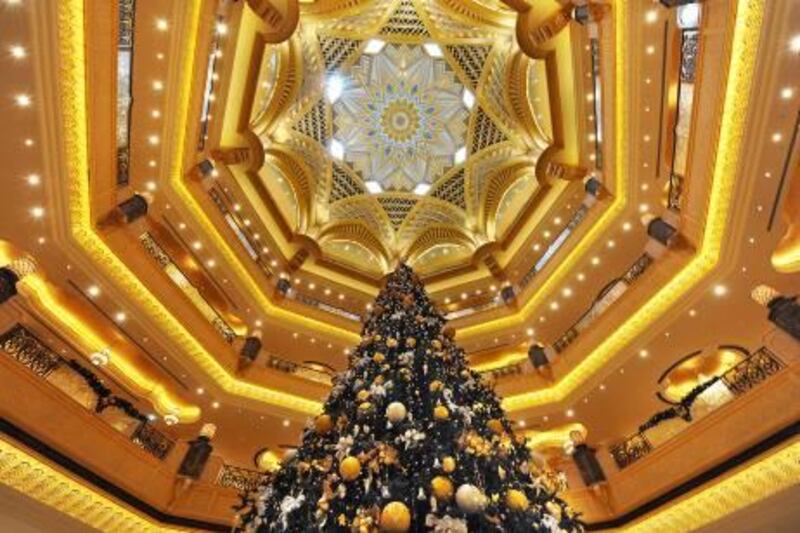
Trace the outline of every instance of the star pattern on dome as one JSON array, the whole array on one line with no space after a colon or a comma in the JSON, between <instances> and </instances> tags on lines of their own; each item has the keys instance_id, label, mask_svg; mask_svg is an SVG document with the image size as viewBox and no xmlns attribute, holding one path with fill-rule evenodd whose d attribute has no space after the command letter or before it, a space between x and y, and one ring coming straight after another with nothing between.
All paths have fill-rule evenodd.
<instances>
[{"instance_id":1,"label":"star pattern on dome","mask_svg":"<svg viewBox=\"0 0 800 533\"><path fill-rule=\"evenodd\" d=\"M335 142L342 147L342 157L362 178L373 192L416 192L423 195L443 173L455 164L454 156L465 144L469 111L464 102L464 88L443 59L439 48L423 45L384 44L376 54L364 53L352 68L339 74L331 83L341 84L340 93L332 104Z\"/></svg>"}]
</instances>

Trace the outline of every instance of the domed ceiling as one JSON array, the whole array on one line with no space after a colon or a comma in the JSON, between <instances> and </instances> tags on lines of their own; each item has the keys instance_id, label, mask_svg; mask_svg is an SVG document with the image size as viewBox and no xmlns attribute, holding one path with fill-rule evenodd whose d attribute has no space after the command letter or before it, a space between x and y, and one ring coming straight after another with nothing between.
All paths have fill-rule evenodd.
<instances>
[{"instance_id":1,"label":"domed ceiling","mask_svg":"<svg viewBox=\"0 0 800 533\"><path fill-rule=\"evenodd\" d=\"M259 139L267 157L258 174L262 185L277 202L281 215L294 233L315 241L324 260L377 280L401 258L427 276L471 265L476 251L486 244L502 242L506 230L557 198L564 184L545 183L535 166L542 152L553 143L548 75L543 62L529 59L520 52L514 38L515 15L499 2L456 2L440 0L398 0L366 2L317 2L311 5L290 42L266 50L261 61L249 128Z\"/></svg>"}]
</instances>

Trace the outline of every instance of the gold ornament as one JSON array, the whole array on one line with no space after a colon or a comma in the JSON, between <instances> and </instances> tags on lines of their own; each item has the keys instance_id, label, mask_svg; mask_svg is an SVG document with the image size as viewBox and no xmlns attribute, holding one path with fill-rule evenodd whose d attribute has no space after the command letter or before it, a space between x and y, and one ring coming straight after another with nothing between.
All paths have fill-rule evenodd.
<instances>
[{"instance_id":1,"label":"gold ornament","mask_svg":"<svg viewBox=\"0 0 800 533\"><path fill-rule=\"evenodd\" d=\"M435 380L430 383L429 388L430 392L436 392L441 391L444 387L443 383L439 380Z\"/></svg>"},{"instance_id":2,"label":"gold ornament","mask_svg":"<svg viewBox=\"0 0 800 533\"><path fill-rule=\"evenodd\" d=\"M407 346L412 348L416 346L417 342L415 338L413 337L408 337L406 340L406 344Z\"/></svg>"},{"instance_id":3,"label":"gold ornament","mask_svg":"<svg viewBox=\"0 0 800 533\"><path fill-rule=\"evenodd\" d=\"M455 470L456 466L456 462L454 458L449 456L443 458L442 463L442 470L446 473L451 473Z\"/></svg>"},{"instance_id":4,"label":"gold ornament","mask_svg":"<svg viewBox=\"0 0 800 533\"><path fill-rule=\"evenodd\" d=\"M553 501L547 501L545 504L547 511L558 520L561 520L562 511L561 507Z\"/></svg>"},{"instance_id":5,"label":"gold ornament","mask_svg":"<svg viewBox=\"0 0 800 533\"><path fill-rule=\"evenodd\" d=\"M374 341L378 342L382 340L382 336L378 334L375 334L373 338Z\"/></svg>"},{"instance_id":6,"label":"gold ornament","mask_svg":"<svg viewBox=\"0 0 800 533\"><path fill-rule=\"evenodd\" d=\"M431 489L435 498L440 501L447 501L452 498L454 489L451 480L444 476L435 476L431 482Z\"/></svg>"},{"instance_id":7,"label":"gold ornament","mask_svg":"<svg viewBox=\"0 0 800 533\"><path fill-rule=\"evenodd\" d=\"M436 339L434 339L431 343L431 345L434 349L439 350L442 348L442 344L440 340Z\"/></svg>"},{"instance_id":8,"label":"gold ornament","mask_svg":"<svg viewBox=\"0 0 800 533\"><path fill-rule=\"evenodd\" d=\"M393 423L397 423L403 420L407 414L407 410L404 404L400 402L392 402L387 406L386 411L386 416L389 421Z\"/></svg>"},{"instance_id":9,"label":"gold ornament","mask_svg":"<svg viewBox=\"0 0 800 533\"><path fill-rule=\"evenodd\" d=\"M351 481L355 479L360 475L361 469L361 464L358 458L353 456L349 456L341 461L339 468L339 472L342 478L347 481Z\"/></svg>"},{"instance_id":10,"label":"gold ornament","mask_svg":"<svg viewBox=\"0 0 800 533\"><path fill-rule=\"evenodd\" d=\"M319 416L315 419L315 431L319 434L323 435L328 433L332 428L332 422L331 418L328 414L324 414Z\"/></svg>"},{"instance_id":11,"label":"gold ornament","mask_svg":"<svg viewBox=\"0 0 800 533\"><path fill-rule=\"evenodd\" d=\"M372 404L369 402L362 402L359 406L359 412L363 414L369 412L372 408Z\"/></svg>"},{"instance_id":12,"label":"gold ornament","mask_svg":"<svg viewBox=\"0 0 800 533\"><path fill-rule=\"evenodd\" d=\"M397 501L393 501L386 505L383 509L380 516L380 530L387 533L405 533L410 529L411 523L411 518L409 509L404 503Z\"/></svg>"},{"instance_id":13,"label":"gold ornament","mask_svg":"<svg viewBox=\"0 0 800 533\"><path fill-rule=\"evenodd\" d=\"M377 364L379 364L383 363L385 359L385 355L384 354L380 352L376 352L372 357L373 361Z\"/></svg>"},{"instance_id":14,"label":"gold ornament","mask_svg":"<svg viewBox=\"0 0 800 533\"><path fill-rule=\"evenodd\" d=\"M529 505L529 501L525 493L519 490L511 489L506 492L505 502L507 506L514 511L526 511Z\"/></svg>"},{"instance_id":15,"label":"gold ornament","mask_svg":"<svg viewBox=\"0 0 800 533\"><path fill-rule=\"evenodd\" d=\"M444 337L451 340L455 338L456 333L455 329L451 326L446 326L442 331Z\"/></svg>"},{"instance_id":16,"label":"gold ornament","mask_svg":"<svg viewBox=\"0 0 800 533\"><path fill-rule=\"evenodd\" d=\"M445 406L441 405L437 405L434 409L434 419L441 421L449 419L449 411Z\"/></svg>"},{"instance_id":17,"label":"gold ornament","mask_svg":"<svg viewBox=\"0 0 800 533\"><path fill-rule=\"evenodd\" d=\"M357 399L359 402L363 402L370 398L370 392L365 389L361 389L357 394Z\"/></svg>"},{"instance_id":18,"label":"gold ornament","mask_svg":"<svg viewBox=\"0 0 800 533\"><path fill-rule=\"evenodd\" d=\"M500 434L504 432L504 428L500 420L496 419L490 419L486 425L492 432L496 434Z\"/></svg>"},{"instance_id":19,"label":"gold ornament","mask_svg":"<svg viewBox=\"0 0 800 533\"><path fill-rule=\"evenodd\" d=\"M463 484L458 489L455 496L458 507L467 514L474 514L483 511L487 503L487 499L480 489L473 485L469 484Z\"/></svg>"},{"instance_id":20,"label":"gold ornament","mask_svg":"<svg viewBox=\"0 0 800 533\"><path fill-rule=\"evenodd\" d=\"M388 338L386 342L386 346L390 348L393 348L397 346L399 344L398 343L397 339L393 338Z\"/></svg>"}]
</instances>

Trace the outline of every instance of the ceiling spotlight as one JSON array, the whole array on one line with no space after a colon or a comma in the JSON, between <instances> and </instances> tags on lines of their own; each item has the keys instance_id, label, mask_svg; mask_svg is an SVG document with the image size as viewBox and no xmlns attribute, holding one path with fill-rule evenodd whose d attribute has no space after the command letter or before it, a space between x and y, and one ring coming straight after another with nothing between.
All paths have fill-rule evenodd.
<instances>
[{"instance_id":1,"label":"ceiling spotlight","mask_svg":"<svg viewBox=\"0 0 800 533\"><path fill-rule=\"evenodd\" d=\"M25 48L19 45L13 45L9 48L11 56L15 59L22 59L27 56L27 52Z\"/></svg>"},{"instance_id":2,"label":"ceiling spotlight","mask_svg":"<svg viewBox=\"0 0 800 533\"><path fill-rule=\"evenodd\" d=\"M644 358L648 357L649 353L648 350L644 349L643 349L639 351L639 356L640 358Z\"/></svg>"},{"instance_id":3,"label":"ceiling spotlight","mask_svg":"<svg viewBox=\"0 0 800 533\"><path fill-rule=\"evenodd\" d=\"M555 302L551 302L549 306L551 310L555 311L559 309L559 305L558 302L554 301Z\"/></svg>"},{"instance_id":4,"label":"ceiling spotlight","mask_svg":"<svg viewBox=\"0 0 800 533\"><path fill-rule=\"evenodd\" d=\"M713 287L713 294L718 297L720 297L724 296L728 293L728 289L725 285L719 284L718 284Z\"/></svg>"},{"instance_id":5,"label":"ceiling spotlight","mask_svg":"<svg viewBox=\"0 0 800 533\"><path fill-rule=\"evenodd\" d=\"M607 247L610 248L614 248L615 246L616 245L614 240L611 240L607 241Z\"/></svg>"},{"instance_id":6,"label":"ceiling spotlight","mask_svg":"<svg viewBox=\"0 0 800 533\"><path fill-rule=\"evenodd\" d=\"M164 86L163 82L159 80L155 80L152 82L152 86L154 90L159 91L163 90Z\"/></svg>"},{"instance_id":7,"label":"ceiling spotlight","mask_svg":"<svg viewBox=\"0 0 800 533\"><path fill-rule=\"evenodd\" d=\"M658 18L658 14L657 10L653 9L646 11L645 17L645 21L649 24L655 23L656 22Z\"/></svg>"},{"instance_id":8,"label":"ceiling spotlight","mask_svg":"<svg viewBox=\"0 0 800 533\"><path fill-rule=\"evenodd\" d=\"M228 34L229 29L227 24L223 22L218 22L215 27L215 30L218 35L222 35L223 36Z\"/></svg>"},{"instance_id":9,"label":"ceiling spotlight","mask_svg":"<svg viewBox=\"0 0 800 533\"><path fill-rule=\"evenodd\" d=\"M283 423L283 427L289 427L290 423L291 422L287 419L284 419L282 425Z\"/></svg>"},{"instance_id":10,"label":"ceiling spotlight","mask_svg":"<svg viewBox=\"0 0 800 533\"><path fill-rule=\"evenodd\" d=\"M632 228L632 226L630 222L625 222L622 226L623 231L627 232L631 230Z\"/></svg>"},{"instance_id":11,"label":"ceiling spotlight","mask_svg":"<svg viewBox=\"0 0 800 533\"><path fill-rule=\"evenodd\" d=\"M198 387L196 390L196 392L199 396L200 395L204 394L205 391L204 390L202 387Z\"/></svg>"},{"instance_id":12,"label":"ceiling spotlight","mask_svg":"<svg viewBox=\"0 0 800 533\"><path fill-rule=\"evenodd\" d=\"M218 409L220 407L220 403L217 401L215 401L211 403L211 407L214 409Z\"/></svg>"},{"instance_id":13,"label":"ceiling spotlight","mask_svg":"<svg viewBox=\"0 0 800 533\"><path fill-rule=\"evenodd\" d=\"M573 409L568 409L565 414L566 414L566 416L570 418L574 417L575 413Z\"/></svg>"},{"instance_id":14,"label":"ceiling spotlight","mask_svg":"<svg viewBox=\"0 0 800 533\"><path fill-rule=\"evenodd\" d=\"M198 250L202 249L202 243L199 241L195 241L192 243L192 247L194 250Z\"/></svg>"},{"instance_id":15,"label":"ceiling spotlight","mask_svg":"<svg viewBox=\"0 0 800 533\"><path fill-rule=\"evenodd\" d=\"M121 323L125 321L127 317L125 312L120 311L116 313L115 312L114 319L116 322Z\"/></svg>"},{"instance_id":16,"label":"ceiling spotlight","mask_svg":"<svg viewBox=\"0 0 800 533\"><path fill-rule=\"evenodd\" d=\"M800 54L800 34L799 34L792 37L789 42L789 47L792 52Z\"/></svg>"},{"instance_id":17,"label":"ceiling spotlight","mask_svg":"<svg viewBox=\"0 0 800 533\"><path fill-rule=\"evenodd\" d=\"M582 273L578 273L576 277L578 280L579 281L584 281L585 279L585 275Z\"/></svg>"},{"instance_id":18,"label":"ceiling spotlight","mask_svg":"<svg viewBox=\"0 0 800 533\"><path fill-rule=\"evenodd\" d=\"M781 98L786 100L791 99L794 94L794 90L790 87L784 87L780 92Z\"/></svg>"},{"instance_id":19,"label":"ceiling spotlight","mask_svg":"<svg viewBox=\"0 0 800 533\"><path fill-rule=\"evenodd\" d=\"M567 287L562 290L562 295L565 297L571 297L573 294L573 292L571 288Z\"/></svg>"},{"instance_id":20,"label":"ceiling spotlight","mask_svg":"<svg viewBox=\"0 0 800 533\"><path fill-rule=\"evenodd\" d=\"M94 298L100 295L100 288L96 285L92 285L87 288L87 293L90 297Z\"/></svg>"},{"instance_id":21,"label":"ceiling spotlight","mask_svg":"<svg viewBox=\"0 0 800 533\"><path fill-rule=\"evenodd\" d=\"M645 50L648 55L651 55L655 53L655 47L652 45L648 45Z\"/></svg>"},{"instance_id":22,"label":"ceiling spotlight","mask_svg":"<svg viewBox=\"0 0 800 533\"><path fill-rule=\"evenodd\" d=\"M33 206L35 207L31 208L30 212L33 217L38 219L43 217L45 213L45 211L43 207L39 206Z\"/></svg>"},{"instance_id":23,"label":"ceiling spotlight","mask_svg":"<svg viewBox=\"0 0 800 533\"><path fill-rule=\"evenodd\" d=\"M39 175L37 174L31 174L27 176L26 180L29 186L39 186L41 183L41 179Z\"/></svg>"},{"instance_id":24,"label":"ceiling spotlight","mask_svg":"<svg viewBox=\"0 0 800 533\"><path fill-rule=\"evenodd\" d=\"M160 141L159 137L156 135L149 135L148 138L148 143L151 145L158 145Z\"/></svg>"},{"instance_id":25,"label":"ceiling spotlight","mask_svg":"<svg viewBox=\"0 0 800 533\"><path fill-rule=\"evenodd\" d=\"M156 28L160 31L167 31L169 26L167 20L163 18L158 18L156 21Z\"/></svg>"},{"instance_id":26,"label":"ceiling spotlight","mask_svg":"<svg viewBox=\"0 0 800 533\"><path fill-rule=\"evenodd\" d=\"M27 147L32 147L34 144L34 140L29 138L28 138L24 140L24 145Z\"/></svg>"},{"instance_id":27,"label":"ceiling spotlight","mask_svg":"<svg viewBox=\"0 0 800 533\"><path fill-rule=\"evenodd\" d=\"M775 132L771 137L772 142L777 143L781 142L783 138L782 134L778 132Z\"/></svg>"},{"instance_id":28,"label":"ceiling spotlight","mask_svg":"<svg viewBox=\"0 0 800 533\"><path fill-rule=\"evenodd\" d=\"M31 105L32 101L31 97L26 94L19 94L14 97L16 104L20 107L28 107Z\"/></svg>"},{"instance_id":29,"label":"ceiling spotlight","mask_svg":"<svg viewBox=\"0 0 800 533\"><path fill-rule=\"evenodd\" d=\"M526 335L530 337L534 336L535 332L534 328L530 328L530 327L526 329Z\"/></svg>"},{"instance_id":30,"label":"ceiling spotlight","mask_svg":"<svg viewBox=\"0 0 800 533\"><path fill-rule=\"evenodd\" d=\"M591 259L591 264L595 266L599 265L600 264L600 260L599 257L596 256Z\"/></svg>"},{"instance_id":31,"label":"ceiling spotlight","mask_svg":"<svg viewBox=\"0 0 800 533\"><path fill-rule=\"evenodd\" d=\"M386 43L379 39L370 39L367 43L364 49L364 53L370 55L374 55L379 53L384 47Z\"/></svg>"},{"instance_id":32,"label":"ceiling spotlight","mask_svg":"<svg viewBox=\"0 0 800 533\"><path fill-rule=\"evenodd\" d=\"M206 263L207 267L212 268L213 268L216 266L216 262L214 259L210 259L206 261Z\"/></svg>"}]
</instances>

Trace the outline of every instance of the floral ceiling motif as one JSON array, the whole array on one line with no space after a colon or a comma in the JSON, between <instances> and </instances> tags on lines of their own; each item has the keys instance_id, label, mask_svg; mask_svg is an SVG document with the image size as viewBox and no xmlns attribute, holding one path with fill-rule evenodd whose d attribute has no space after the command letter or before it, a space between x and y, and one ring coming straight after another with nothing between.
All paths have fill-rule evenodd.
<instances>
[{"instance_id":1,"label":"floral ceiling motif","mask_svg":"<svg viewBox=\"0 0 800 533\"><path fill-rule=\"evenodd\" d=\"M346 72L331 75L327 81L329 96L332 100L334 130L332 143L341 143L344 158L365 181L370 192L392 191L425 194L442 173L455 164L459 152L465 145L469 104L474 105L474 95L460 84L442 57L442 50L434 44L419 45L389 44L374 38L367 45L357 64Z\"/></svg>"}]
</instances>

